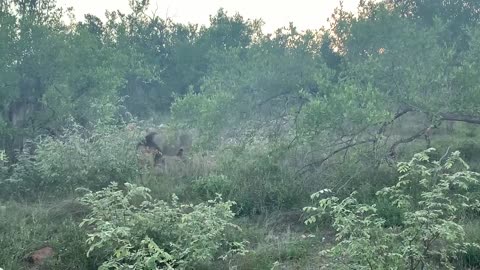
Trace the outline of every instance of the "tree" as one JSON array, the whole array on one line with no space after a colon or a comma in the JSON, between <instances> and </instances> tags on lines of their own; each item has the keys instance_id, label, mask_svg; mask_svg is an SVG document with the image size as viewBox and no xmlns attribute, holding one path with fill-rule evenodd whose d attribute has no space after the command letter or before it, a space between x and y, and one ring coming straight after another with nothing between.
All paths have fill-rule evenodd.
<instances>
[{"instance_id":1,"label":"tree","mask_svg":"<svg viewBox=\"0 0 480 270\"><path fill-rule=\"evenodd\" d=\"M477 25L480 21L480 5L479 1L469 0L436 1L432 0L387 0L386 3L400 12L401 16L409 18L429 28L434 25L439 20L446 25L438 39L439 43L456 44L459 51L468 49L468 28Z\"/></svg>"},{"instance_id":2,"label":"tree","mask_svg":"<svg viewBox=\"0 0 480 270\"><path fill-rule=\"evenodd\" d=\"M201 92L178 99L172 108L174 117L187 119L188 124L198 127L206 134L223 134L217 131L223 128L235 130L232 134L265 135L266 130L280 130L278 126L294 131L276 133L275 137L297 142L297 146L307 145L325 153L319 157L314 157L301 171L317 167L338 153L343 153L354 147L366 146L378 162L395 157L398 146L424 137L428 138L429 134L444 121L460 121L476 124L480 123L477 88L472 83L475 71L476 33L471 30L465 32L468 37L468 46L454 42L442 42L445 32L449 26L447 16L442 20L435 19L430 26L410 16L405 16L403 9L387 2L374 3L369 1L360 3L358 16L347 12L340 7L332 17L331 29L321 33L307 32L303 34L297 33L294 27L278 31L272 36L265 35L245 50L239 48L227 50L213 59L212 68L202 85ZM391 139L394 123L404 122L407 115L412 115L424 123L412 130L410 136Z\"/></svg>"}]
</instances>

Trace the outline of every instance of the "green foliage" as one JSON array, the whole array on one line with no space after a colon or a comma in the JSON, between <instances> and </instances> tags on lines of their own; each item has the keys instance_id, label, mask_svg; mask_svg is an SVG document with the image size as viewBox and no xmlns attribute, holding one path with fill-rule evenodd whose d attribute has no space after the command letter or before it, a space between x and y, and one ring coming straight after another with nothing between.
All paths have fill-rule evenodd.
<instances>
[{"instance_id":1,"label":"green foliage","mask_svg":"<svg viewBox=\"0 0 480 270\"><path fill-rule=\"evenodd\" d=\"M207 176L201 177L192 183L192 188L194 193L199 195L204 198L210 199L215 197L217 194L221 194L225 197L230 197L230 193L232 190L232 185L234 184L227 176L223 175L209 175Z\"/></svg>"},{"instance_id":2,"label":"green foliage","mask_svg":"<svg viewBox=\"0 0 480 270\"><path fill-rule=\"evenodd\" d=\"M8 199L15 198L36 197L34 198L42 197L45 191L38 189L39 185L38 185L41 181L38 170L36 169L34 157L30 153L31 146L30 146L20 153L17 158L17 162L13 163L3 163L4 167L3 171L5 172L0 182L1 187L0 192L3 198Z\"/></svg>"},{"instance_id":3,"label":"green foliage","mask_svg":"<svg viewBox=\"0 0 480 270\"><path fill-rule=\"evenodd\" d=\"M475 121L479 119L477 81L480 76L475 76L477 35L475 28L464 32L470 37L462 44L441 42L448 27L448 18L435 19L428 26L406 15L399 6L383 2L363 1L357 16L339 9L334 15L331 29L299 34L293 26L278 30L275 36L265 36L256 40L247 49L239 47L215 51L209 70L202 83L200 90L177 98L172 106L173 118L184 125L199 129L206 147L215 148L226 139L251 140L257 136L271 140L291 140L293 147L311 147L312 152L343 153L352 148L369 145L360 151L370 152L380 163L389 150L393 155L399 144L412 141L422 136L422 129L431 125L435 126L453 114L459 121ZM395 137L394 122L400 122L406 112L415 113L418 118L426 119L423 127L418 127L417 135L412 139ZM332 64L332 50L327 50L326 45L338 50L342 64ZM313 157L309 164L321 164L319 158Z\"/></svg>"},{"instance_id":4,"label":"green foliage","mask_svg":"<svg viewBox=\"0 0 480 270\"><path fill-rule=\"evenodd\" d=\"M90 214L81 224L90 229L88 242L90 248L87 254L97 253L105 254L104 261L100 269L122 269L126 267L138 269L192 269L196 264L213 260L217 256L226 256L231 253L242 252L242 243L230 243L226 237L226 232L231 229L240 229L231 222L234 215L230 209L234 202L223 202L219 196L213 200L195 205L179 203L175 195L170 203L152 200L149 189L126 183L124 192L114 183L104 189L96 192L89 192L80 199L93 210Z\"/></svg>"},{"instance_id":5,"label":"green foliage","mask_svg":"<svg viewBox=\"0 0 480 270\"><path fill-rule=\"evenodd\" d=\"M228 50L219 50L212 52L210 73L204 78L200 93L192 93L176 99L172 106L172 115L175 120L186 125L197 128L210 146L218 144L220 137L233 137L237 139L251 136L255 131L265 136L274 135L280 129L288 128L292 115L297 111L297 107L301 106L303 93L314 94L322 94L329 85L333 74L321 60L318 50L320 46L320 34L316 32L309 32L303 36L294 27L278 31L276 37L264 36L247 48L232 48Z\"/></svg>"},{"instance_id":6,"label":"green foliage","mask_svg":"<svg viewBox=\"0 0 480 270\"><path fill-rule=\"evenodd\" d=\"M360 86L348 83L344 83L337 87L332 87L326 95L322 96L312 96L308 97L309 101L303 108L300 114L297 128L299 133L310 140L314 139L326 131L336 132L340 131L348 134L356 132L361 127L370 126L374 126L375 124L388 121L392 115L388 108L389 104L385 101L385 96L381 93L373 86ZM335 126L331 125L336 122Z\"/></svg>"},{"instance_id":7,"label":"green foliage","mask_svg":"<svg viewBox=\"0 0 480 270\"><path fill-rule=\"evenodd\" d=\"M0 150L0 181L3 181L8 175L8 159L6 155L4 150Z\"/></svg>"},{"instance_id":8,"label":"green foliage","mask_svg":"<svg viewBox=\"0 0 480 270\"><path fill-rule=\"evenodd\" d=\"M467 248L466 253L459 256L459 264L458 268L463 267L463 269L470 267L473 268L480 266L480 249L476 247L472 246ZM480 225L478 220L467 220L464 225L465 234L465 238L469 241L478 245L480 245L480 236L479 231Z\"/></svg>"},{"instance_id":9,"label":"green foliage","mask_svg":"<svg viewBox=\"0 0 480 270\"><path fill-rule=\"evenodd\" d=\"M5 154L5 152L6 151L2 150L0 152L0 162L6 162L7 158Z\"/></svg>"},{"instance_id":10,"label":"green foliage","mask_svg":"<svg viewBox=\"0 0 480 270\"><path fill-rule=\"evenodd\" d=\"M280 266L285 265L287 269L304 269L305 265L309 263L311 259L309 256L314 246L320 243L316 243L309 239L304 239L300 237L292 237L281 235L272 236L273 239L266 239L263 241L244 257L238 258L238 269L252 270L275 269L275 264ZM288 268L289 264L293 266L289 267Z\"/></svg>"},{"instance_id":11,"label":"green foliage","mask_svg":"<svg viewBox=\"0 0 480 270\"><path fill-rule=\"evenodd\" d=\"M333 216L333 226L336 231L336 246L322 253L330 259L331 267L338 269L350 269L354 267L360 269L417 269L443 267L454 270L452 260L471 247L480 248L477 244L468 242L464 228L460 222L465 210L475 206L476 202L469 199L468 194L469 189L478 185L479 174L468 170L468 165L461 159L458 151L437 161L430 161L428 154L434 150L430 149L417 154L408 162L400 162L397 169L401 174L396 185L382 189L377 195L386 198L403 211L402 216L403 221L400 227L384 228L385 220L378 216L376 205L361 204L357 200L354 193L342 200L336 197L320 198L330 190L323 190L312 195L312 199L317 199L318 203L312 207L307 207L303 210L313 214L305 223L314 223L326 214Z\"/></svg>"},{"instance_id":12,"label":"green foliage","mask_svg":"<svg viewBox=\"0 0 480 270\"><path fill-rule=\"evenodd\" d=\"M90 260L80 257L77 268L85 267L98 256L106 268L121 268L124 264L136 268L200 268L226 264L211 261L229 251L226 233L232 219L230 208L244 215L296 208L305 204L312 189L331 188L339 198L357 193L344 200L332 198L323 210L331 210L338 229L340 244L330 255L348 251L345 262L353 261L361 268L366 260L375 262L374 269L390 265L408 266L403 258L436 266L464 249L461 217L478 218L478 210L463 208L462 199L478 197L480 186L462 194L460 184L468 182L460 161L450 169L440 152L447 148L461 150L462 156L474 166L478 163L476 130L443 133L438 129L445 120L480 124L480 57L479 4L474 0L403 0L361 1L356 14L338 8L332 16L329 29L298 31L293 24L269 34L261 31L263 21L248 19L221 9L210 17L210 26L184 25L149 14L149 0L130 0L130 12L107 11L106 21L89 14L79 21L72 18L73 11L60 9L54 0L0 0L0 149L6 149L0 155L0 200L13 198L25 201L63 197L80 186L93 190L87 203L94 208L89 229L92 234ZM187 152L185 159L167 159L162 173L139 169L134 149L141 136L139 130L127 131L122 121L131 114L143 120L149 118L198 132L193 153ZM303 241L289 243L259 244L257 250L241 268L301 268L304 264L282 265L286 261L305 258L311 252ZM8 246L17 241L14 252L3 251L1 260L18 255L30 236L23 229L37 232L44 224L59 230L61 239L83 240L77 252L85 254L83 237L73 238L83 231L71 229L72 220L60 226L45 219L33 226L15 218L22 227L8 226L7 231L21 231L21 235L5 236ZM442 161L438 164L426 162L424 154L416 155L412 164L402 163L400 183L374 196L376 191L390 185L397 177L390 163L425 148L423 138L427 130L438 153L428 152ZM131 186L125 194L113 186L107 187L110 181L139 183L153 191ZM468 265L475 264L476 250L471 245L464 258ZM51 261L62 269L76 269L59 257ZM167 203L152 200L169 198L171 193L179 194L180 199ZM438 235L427 251L441 254L423 254L425 243ZM216 193L238 204L221 203ZM188 206L188 203L206 199L214 202ZM99 204L105 202L111 206L116 203L115 213ZM20 268L14 262L6 268Z\"/></svg>"},{"instance_id":13,"label":"green foliage","mask_svg":"<svg viewBox=\"0 0 480 270\"><path fill-rule=\"evenodd\" d=\"M102 126L97 127L86 135L81 129L74 128L59 139L53 138L46 138L39 143L36 152L36 165L42 178L48 181L43 184L50 186L59 185L59 191L63 188L73 188L81 186L88 188L97 189L105 186L112 181L117 181L122 182L122 179L133 179L138 172L138 168L135 149L136 144L140 136L139 131L131 131L122 126Z\"/></svg>"},{"instance_id":14,"label":"green foliage","mask_svg":"<svg viewBox=\"0 0 480 270\"><path fill-rule=\"evenodd\" d=\"M232 97L229 93L221 92L217 93L210 97L190 92L183 98L176 101L174 105L172 105L172 114L177 119L190 119L186 121L196 121L193 123L186 123L183 125L198 128L204 139L201 143L205 144L228 123L228 113L226 116L227 109L232 103ZM215 142L211 143L209 144L215 144Z\"/></svg>"},{"instance_id":15,"label":"green foliage","mask_svg":"<svg viewBox=\"0 0 480 270\"><path fill-rule=\"evenodd\" d=\"M168 112L173 93L184 95L191 85L198 88L200 79L208 69L207 54L211 49L222 48L227 42L230 46L247 46L258 27L238 16L229 16L222 11L212 18L212 27L199 29L195 26L176 24L169 20L164 20L156 16L146 16L149 1L133 1L131 13L107 12L107 22L88 14L83 21L66 23L62 18L72 14L57 7L55 1L45 0L38 4L27 5L21 1L8 0L1 3L0 14L1 25L0 68L0 110L4 112L0 118L0 134L4 148L10 153L13 148L21 147L21 143L12 137L23 135L31 139L40 134L59 133L72 117L76 122L86 126L118 113L118 101L127 106L128 110L141 117L151 116L155 112ZM224 35L230 35L230 40L224 40Z\"/></svg>"},{"instance_id":16,"label":"green foliage","mask_svg":"<svg viewBox=\"0 0 480 270\"><path fill-rule=\"evenodd\" d=\"M83 216L82 209L78 203L64 202L57 202L53 205L47 203L31 204L21 204L10 202L0 204L0 267L6 269L31 269L29 265L25 262L25 258L34 251L46 246L53 248L55 255L40 269L68 269L77 270L96 269L95 262L84 256L88 248L85 242L86 238L85 232L78 226L78 218Z\"/></svg>"},{"instance_id":17,"label":"green foliage","mask_svg":"<svg viewBox=\"0 0 480 270\"><path fill-rule=\"evenodd\" d=\"M301 205L302 199L308 194L309 188L300 180L294 181L294 172L288 168L283 167L279 157L279 153L266 146L262 150L260 145L254 144L240 152L234 151L227 151L222 155L218 170L223 176L223 181L218 182L218 176L214 176L209 179L210 185L214 180L218 185L214 186L220 189L227 198L236 202L238 207L238 211L244 214L250 214L268 211L276 209L286 209Z\"/></svg>"},{"instance_id":18,"label":"green foliage","mask_svg":"<svg viewBox=\"0 0 480 270\"><path fill-rule=\"evenodd\" d=\"M384 224L382 225L385 227L395 227L402 226L403 222L404 222L403 217L404 211L400 208L397 207L391 203L388 199L381 197L380 198L376 198L377 200L375 201L376 213L379 217L385 220Z\"/></svg>"},{"instance_id":19,"label":"green foliage","mask_svg":"<svg viewBox=\"0 0 480 270\"><path fill-rule=\"evenodd\" d=\"M12 174L6 179L0 182L4 188L5 196L10 192L10 196L27 195L35 197L42 196L44 192L57 195L64 193L72 193L78 187L97 189L107 186L111 181L123 182L127 179L135 179L142 173L138 165L135 147L140 138L140 132L136 130L129 130L123 125L118 126L99 124L93 129L88 131L75 124L60 137L49 137L41 138L33 145L35 149L33 154L27 149L18 157L18 161L12 165Z\"/></svg>"},{"instance_id":20,"label":"green foliage","mask_svg":"<svg viewBox=\"0 0 480 270\"><path fill-rule=\"evenodd\" d=\"M480 8L478 1L472 0L450 1L445 1L425 0L421 1L413 0L388 0L384 2L390 3L401 12L402 15L414 19L427 26L431 26L435 21L440 19L445 22L447 26L442 35L441 41L446 43L457 42L463 48L465 45L464 41L466 40L465 29L473 25L477 25L480 20L478 15L478 11Z\"/></svg>"}]
</instances>

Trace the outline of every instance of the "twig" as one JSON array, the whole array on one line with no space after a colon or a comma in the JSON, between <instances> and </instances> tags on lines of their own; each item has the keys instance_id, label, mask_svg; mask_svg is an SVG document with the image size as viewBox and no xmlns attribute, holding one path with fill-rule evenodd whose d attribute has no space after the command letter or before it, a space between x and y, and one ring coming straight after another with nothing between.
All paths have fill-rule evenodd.
<instances>
[{"instance_id":1,"label":"twig","mask_svg":"<svg viewBox=\"0 0 480 270\"><path fill-rule=\"evenodd\" d=\"M410 137L401 139L392 144L392 145L389 152L391 157L394 157L396 152L397 147L401 144L403 144L411 142L415 140L421 136L424 135L427 130L431 128L430 126L419 131Z\"/></svg>"},{"instance_id":2,"label":"twig","mask_svg":"<svg viewBox=\"0 0 480 270\"><path fill-rule=\"evenodd\" d=\"M383 123L381 127L378 131L377 134L379 135L384 133L387 126L391 124L396 120L409 112L411 112L414 110L410 108L407 108L395 114L395 116L390 121L386 122Z\"/></svg>"},{"instance_id":3,"label":"twig","mask_svg":"<svg viewBox=\"0 0 480 270\"><path fill-rule=\"evenodd\" d=\"M364 140L349 144L339 148L333 151L325 157L321 159L305 165L295 173L299 176L301 176L308 171L307 168L312 168L317 166L321 166L324 162L328 160L332 157L338 153L353 147L364 144L369 143L375 142L375 139L366 139L368 140Z\"/></svg>"},{"instance_id":4,"label":"twig","mask_svg":"<svg viewBox=\"0 0 480 270\"><path fill-rule=\"evenodd\" d=\"M444 159L448 156L450 150L450 146L449 146L446 151L444 155L439 159L439 162L440 164L443 160Z\"/></svg>"}]
</instances>

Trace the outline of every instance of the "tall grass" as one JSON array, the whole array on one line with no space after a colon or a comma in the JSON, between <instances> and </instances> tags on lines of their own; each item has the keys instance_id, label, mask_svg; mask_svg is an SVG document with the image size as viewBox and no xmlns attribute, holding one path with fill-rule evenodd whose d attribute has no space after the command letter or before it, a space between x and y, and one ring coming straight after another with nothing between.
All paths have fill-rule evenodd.
<instances>
[{"instance_id":1,"label":"tall grass","mask_svg":"<svg viewBox=\"0 0 480 270\"><path fill-rule=\"evenodd\" d=\"M96 269L96 265L94 261L86 257L87 246L85 245L86 235L79 227L78 223L84 213L80 205L71 201L64 201L53 204L40 203L32 204L21 204L13 202L5 203L1 205L0 218L0 267L6 270L13 270L30 269L31 265L26 261L27 256L36 250L48 246L53 248L55 255L45 262L42 269L77 269L81 270Z\"/></svg>"}]
</instances>

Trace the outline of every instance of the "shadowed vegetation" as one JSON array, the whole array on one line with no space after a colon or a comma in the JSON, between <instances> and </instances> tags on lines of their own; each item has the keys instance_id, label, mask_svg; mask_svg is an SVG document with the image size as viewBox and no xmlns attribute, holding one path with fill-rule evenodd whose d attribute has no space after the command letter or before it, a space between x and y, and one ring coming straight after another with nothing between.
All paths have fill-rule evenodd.
<instances>
[{"instance_id":1,"label":"shadowed vegetation","mask_svg":"<svg viewBox=\"0 0 480 270\"><path fill-rule=\"evenodd\" d=\"M29 269L416 269L480 269L480 189L478 185L480 165L480 1L399 0L361 1L355 14L337 7L326 28L298 32L293 23L272 33L262 33L262 21L220 10L210 17L210 26L188 25L148 14L149 1L131 0L131 12L107 11L106 21L89 14L79 20L66 20L72 11L59 8L54 0L0 0L0 268L6 270Z\"/></svg>"}]
</instances>

